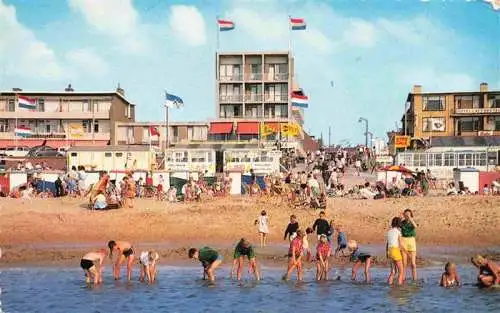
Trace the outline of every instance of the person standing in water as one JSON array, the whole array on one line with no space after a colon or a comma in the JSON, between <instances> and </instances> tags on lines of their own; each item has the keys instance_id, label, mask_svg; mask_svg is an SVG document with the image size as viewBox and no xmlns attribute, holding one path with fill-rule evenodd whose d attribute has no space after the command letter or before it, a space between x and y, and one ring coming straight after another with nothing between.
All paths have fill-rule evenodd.
<instances>
[{"instance_id":1,"label":"person standing in water","mask_svg":"<svg viewBox=\"0 0 500 313\"><path fill-rule=\"evenodd\" d=\"M413 281L417 281L417 276L416 255L417 251L416 242L416 231L417 225L413 218L413 213L410 209L406 209L403 214L403 219L401 223L402 247L407 251L402 254L404 271L405 271L405 276L409 264L412 270L412 277Z\"/></svg>"},{"instance_id":2,"label":"person standing in water","mask_svg":"<svg viewBox=\"0 0 500 313\"><path fill-rule=\"evenodd\" d=\"M256 280L260 280L260 275L258 270L255 252L252 246L248 240L242 238L238 243L235 248L233 256L233 263L231 271L231 278L233 277L236 269L236 277L238 281L241 280L241 276L243 267L244 257L246 256L249 261L249 271L253 273Z\"/></svg>"},{"instance_id":3,"label":"person standing in water","mask_svg":"<svg viewBox=\"0 0 500 313\"><path fill-rule=\"evenodd\" d=\"M221 264L223 260L223 256L216 250L212 248L208 247L204 247L200 249L193 248L189 249L188 254L189 259L196 259L201 262L204 269L203 275L203 279L208 278L209 281L215 281L215 269Z\"/></svg>"},{"instance_id":4,"label":"person standing in water","mask_svg":"<svg viewBox=\"0 0 500 313\"><path fill-rule=\"evenodd\" d=\"M402 242L402 238L400 229L401 219L398 217L394 217L391 222L391 228L387 234L387 244L386 249L388 259L391 261L391 271L388 280L389 284L392 285L395 276L398 275L398 285L402 285L404 281L405 276L404 269L402 261L402 253L406 252L403 246Z\"/></svg>"},{"instance_id":5,"label":"person standing in water","mask_svg":"<svg viewBox=\"0 0 500 313\"><path fill-rule=\"evenodd\" d=\"M107 255L107 252L104 248L96 252L90 252L84 255L81 260L80 263L81 268L85 271L86 283L89 284L93 281L94 284L99 284L103 282L102 276L103 268L103 262Z\"/></svg>"},{"instance_id":6,"label":"person standing in water","mask_svg":"<svg viewBox=\"0 0 500 313\"><path fill-rule=\"evenodd\" d=\"M134 257L134 251L131 244L125 241L116 241L112 240L108 242L108 247L110 251L110 258L114 257L113 256L113 251L119 252L119 257L118 255L114 266L113 275L116 280L120 279L120 275L121 267L124 261L127 260L127 280L130 281L132 274L132 269Z\"/></svg>"},{"instance_id":7,"label":"person standing in water","mask_svg":"<svg viewBox=\"0 0 500 313\"><path fill-rule=\"evenodd\" d=\"M297 236L291 241L288 256L288 267L287 272L282 279L289 281L294 268L297 272L297 280L300 281L302 280L302 265L303 243L303 238L305 234L303 230L297 230Z\"/></svg>"},{"instance_id":8,"label":"person standing in water","mask_svg":"<svg viewBox=\"0 0 500 313\"><path fill-rule=\"evenodd\" d=\"M156 279L157 269L157 263L159 259L159 254L155 251L152 250L148 251L143 251L139 257L139 261L141 268L139 281L144 282L146 277L147 277L149 283L154 283Z\"/></svg>"},{"instance_id":9,"label":"person standing in water","mask_svg":"<svg viewBox=\"0 0 500 313\"><path fill-rule=\"evenodd\" d=\"M318 281L323 280L328 280L329 262L329 258L331 254L331 247L328 242L326 235L320 235L320 239L317 247L316 262L317 271L316 272L316 278Z\"/></svg>"}]
</instances>

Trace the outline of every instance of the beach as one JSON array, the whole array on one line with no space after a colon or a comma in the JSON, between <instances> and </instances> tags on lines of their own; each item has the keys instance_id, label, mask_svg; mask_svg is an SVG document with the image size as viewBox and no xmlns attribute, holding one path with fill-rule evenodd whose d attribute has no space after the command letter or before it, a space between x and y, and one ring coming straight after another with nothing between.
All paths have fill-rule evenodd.
<instances>
[{"instance_id":1,"label":"beach","mask_svg":"<svg viewBox=\"0 0 500 313\"><path fill-rule=\"evenodd\" d=\"M73 264L87 251L105 247L108 240L129 240L137 250L157 248L168 263L176 264L186 262L187 249L192 246L209 245L219 248L228 256L233 245L239 238L246 237L257 245L258 237L254 222L262 210L267 210L270 222L269 246L260 253L268 260L281 262L287 251L287 243L283 236L291 214L297 215L301 229L312 225L319 212L311 209L294 209L281 199L276 198L239 196L198 202L173 204L146 199L136 199L135 208L106 211L90 211L86 209L86 200L71 198L21 200L4 198L0 205L0 243L3 253L0 263L5 266L39 264ZM408 208L413 210L418 224L417 240L420 250L419 254L424 260L427 255L466 254L470 251L496 253L500 242L498 227L500 223L500 197L459 196L455 197L421 197L375 200L358 200L343 198L329 198L326 212L328 219L332 219L346 231L348 238L357 240L361 246L376 247L381 256L390 219ZM316 243L312 235L310 241Z\"/></svg>"}]
</instances>

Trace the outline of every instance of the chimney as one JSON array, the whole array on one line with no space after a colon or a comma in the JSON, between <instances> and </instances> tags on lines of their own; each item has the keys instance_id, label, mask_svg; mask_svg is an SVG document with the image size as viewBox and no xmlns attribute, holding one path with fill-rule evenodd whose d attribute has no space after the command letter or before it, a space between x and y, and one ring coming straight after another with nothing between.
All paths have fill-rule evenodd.
<instances>
[{"instance_id":1,"label":"chimney","mask_svg":"<svg viewBox=\"0 0 500 313\"><path fill-rule=\"evenodd\" d=\"M72 84L67 84L69 85L65 88L65 92L73 92L74 90L71 85Z\"/></svg>"},{"instance_id":2,"label":"chimney","mask_svg":"<svg viewBox=\"0 0 500 313\"><path fill-rule=\"evenodd\" d=\"M420 85L414 85L413 87L412 94L420 94L422 91L422 86Z\"/></svg>"},{"instance_id":3,"label":"chimney","mask_svg":"<svg viewBox=\"0 0 500 313\"><path fill-rule=\"evenodd\" d=\"M11 91L16 92L22 92L23 90L21 88L15 87L11 89L13 90Z\"/></svg>"},{"instance_id":4,"label":"chimney","mask_svg":"<svg viewBox=\"0 0 500 313\"><path fill-rule=\"evenodd\" d=\"M118 85L116 89L116 92L121 95L124 96L125 96L125 90L122 88L121 87L119 83L118 84Z\"/></svg>"},{"instance_id":5,"label":"chimney","mask_svg":"<svg viewBox=\"0 0 500 313\"><path fill-rule=\"evenodd\" d=\"M480 92L488 92L488 84L484 82L483 81L480 85Z\"/></svg>"}]
</instances>

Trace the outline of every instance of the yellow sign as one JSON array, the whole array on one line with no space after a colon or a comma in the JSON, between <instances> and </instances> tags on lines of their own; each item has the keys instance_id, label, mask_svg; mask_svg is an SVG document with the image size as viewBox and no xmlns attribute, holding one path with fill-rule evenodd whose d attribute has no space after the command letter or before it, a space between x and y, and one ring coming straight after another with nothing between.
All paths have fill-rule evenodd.
<instances>
[{"instance_id":1,"label":"yellow sign","mask_svg":"<svg viewBox=\"0 0 500 313\"><path fill-rule=\"evenodd\" d=\"M84 131L83 126L81 123L73 123L69 124L69 137L74 138L78 137L82 137L84 135Z\"/></svg>"},{"instance_id":2,"label":"yellow sign","mask_svg":"<svg viewBox=\"0 0 500 313\"><path fill-rule=\"evenodd\" d=\"M405 148L410 146L410 136L395 136L395 148Z\"/></svg>"},{"instance_id":3,"label":"yellow sign","mask_svg":"<svg viewBox=\"0 0 500 313\"><path fill-rule=\"evenodd\" d=\"M267 124L263 123L261 123L260 132L260 136L262 137L266 137L272 135L276 133L276 130L271 126Z\"/></svg>"},{"instance_id":4,"label":"yellow sign","mask_svg":"<svg viewBox=\"0 0 500 313\"><path fill-rule=\"evenodd\" d=\"M296 137L300 135L301 129L300 125L299 125L295 123L289 123L287 124L281 124L281 129L280 129L282 137L283 136L292 136Z\"/></svg>"}]
</instances>

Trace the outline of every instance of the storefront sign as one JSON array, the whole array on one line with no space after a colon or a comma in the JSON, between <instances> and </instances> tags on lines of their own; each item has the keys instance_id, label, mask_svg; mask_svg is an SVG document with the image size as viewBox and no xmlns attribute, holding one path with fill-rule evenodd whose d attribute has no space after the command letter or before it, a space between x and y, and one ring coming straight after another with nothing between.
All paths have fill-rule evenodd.
<instances>
[{"instance_id":1,"label":"storefront sign","mask_svg":"<svg viewBox=\"0 0 500 313\"><path fill-rule=\"evenodd\" d=\"M405 148L410 146L410 136L395 136L395 147L398 148Z\"/></svg>"}]
</instances>

